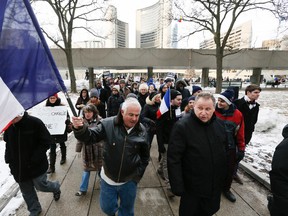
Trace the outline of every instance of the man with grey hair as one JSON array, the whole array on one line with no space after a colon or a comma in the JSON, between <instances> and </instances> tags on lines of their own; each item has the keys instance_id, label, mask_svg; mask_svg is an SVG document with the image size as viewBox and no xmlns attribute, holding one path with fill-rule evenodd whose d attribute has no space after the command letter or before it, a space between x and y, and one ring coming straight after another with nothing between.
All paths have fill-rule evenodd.
<instances>
[{"instance_id":1,"label":"man with grey hair","mask_svg":"<svg viewBox=\"0 0 288 216\"><path fill-rule=\"evenodd\" d=\"M149 153L149 145L146 131L143 125L139 122L139 118L141 110L141 106L137 99L133 98L129 98L124 101L118 114L119 115L104 119L95 129L90 129L83 123L83 119L80 117L72 117L75 138L86 143L94 143L104 139L105 143L103 149L103 166L100 172L101 181L100 200L100 206L104 213L108 215L115 215L118 210L118 216L130 216L134 215L134 206L137 188L137 184L142 177L148 164L150 156ZM120 198L120 204L118 207L118 198Z\"/></svg>"},{"instance_id":2,"label":"man with grey hair","mask_svg":"<svg viewBox=\"0 0 288 216\"><path fill-rule=\"evenodd\" d=\"M215 116L215 99L211 93L203 92L196 97L194 107L189 116L183 118L174 125L171 135L168 151L168 170L170 183L172 191L176 196L181 196L179 211L179 216L211 216L219 210L221 193L226 173L226 159L225 148L227 145L227 139L225 131L224 122Z\"/></svg>"}]
</instances>

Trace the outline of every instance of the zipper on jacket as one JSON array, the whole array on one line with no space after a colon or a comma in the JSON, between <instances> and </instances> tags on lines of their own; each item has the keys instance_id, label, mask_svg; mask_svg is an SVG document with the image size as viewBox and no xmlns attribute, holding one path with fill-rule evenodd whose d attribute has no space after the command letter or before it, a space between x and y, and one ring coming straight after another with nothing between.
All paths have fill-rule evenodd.
<instances>
[{"instance_id":1,"label":"zipper on jacket","mask_svg":"<svg viewBox=\"0 0 288 216\"><path fill-rule=\"evenodd\" d=\"M122 169L123 163L124 153L126 145L127 136L125 136L124 143L122 151L121 161L120 165L120 169L119 170L117 182L121 181L120 180L120 176Z\"/></svg>"}]
</instances>

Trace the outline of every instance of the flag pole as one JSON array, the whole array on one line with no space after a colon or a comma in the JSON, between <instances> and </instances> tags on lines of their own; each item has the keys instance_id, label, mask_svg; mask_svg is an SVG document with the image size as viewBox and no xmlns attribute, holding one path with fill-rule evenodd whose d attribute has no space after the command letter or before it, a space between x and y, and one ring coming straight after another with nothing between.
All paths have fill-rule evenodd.
<instances>
[{"instance_id":1,"label":"flag pole","mask_svg":"<svg viewBox=\"0 0 288 216\"><path fill-rule=\"evenodd\" d=\"M72 112L74 116L78 116L74 106L73 105L71 99L68 94L67 91L63 91L64 94L67 101Z\"/></svg>"},{"instance_id":2,"label":"flag pole","mask_svg":"<svg viewBox=\"0 0 288 216\"><path fill-rule=\"evenodd\" d=\"M172 119L172 115L171 102L171 90L169 85L169 109L170 115L170 119Z\"/></svg>"}]
</instances>

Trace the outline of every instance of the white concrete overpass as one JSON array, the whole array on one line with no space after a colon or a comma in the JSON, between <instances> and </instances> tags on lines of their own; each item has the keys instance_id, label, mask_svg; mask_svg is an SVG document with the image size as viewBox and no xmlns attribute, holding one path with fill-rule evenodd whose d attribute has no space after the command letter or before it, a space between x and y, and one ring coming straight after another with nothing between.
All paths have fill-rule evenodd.
<instances>
[{"instance_id":1,"label":"white concrete overpass","mask_svg":"<svg viewBox=\"0 0 288 216\"><path fill-rule=\"evenodd\" d=\"M148 48L144 49L132 48L84 48L73 49L73 61L75 69L91 68L100 69L143 69L147 68L154 69L202 69L202 81L208 79L209 69L216 69L216 65L215 50L185 49L153 49ZM259 84L260 80L261 70L288 70L288 51L276 51L245 49L234 54L226 56L223 61L223 69L226 70L232 69L239 70L253 70L254 82ZM66 59L63 51L59 49L51 49L52 54L59 69L67 69Z\"/></svg>"},{"instance_id":2,"label":"white concrete overpass","mask_svg":"<svg viewBox=\"0 0 288 216\"><path fill-rule=\"evenodd\" d=\"M144 69L148 67L163 69L201 69L203 68L216 69L216 61L214 56L215 50L185 49L160 49L114 48L97 48L89 49L78 48L73 50L73 61L75 69L92 67L102 69L108 68L121 69ZM259 68L267 70L288 70L288 51L274 51L262 50L244 49L235 54L225 57L223 61L223 69L250 69ZM59 49L51 49L52 54L59 69L67 68L66 58L63 51Z\"/></svg>"}]
</instances>

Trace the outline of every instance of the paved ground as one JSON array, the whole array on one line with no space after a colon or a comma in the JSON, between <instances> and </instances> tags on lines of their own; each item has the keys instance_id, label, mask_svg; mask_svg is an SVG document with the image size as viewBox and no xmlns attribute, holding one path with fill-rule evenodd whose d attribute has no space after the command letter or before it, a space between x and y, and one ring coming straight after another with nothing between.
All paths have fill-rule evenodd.
<instances>
[{"instance_id":1,"label":"paved ground","mask_svg":"<svg viewBox=\"0 0 288 216\"><path fill-rule=\"evenodd\" d=\"M67 142L68 150L68 156L66 164L59 166L59 154L58 156L56 172L50 176L50 180L60 180L62 189L61 199L57 202L53 201L52 194L39 192L39 198L42 205L43 211L41 215L53 216L57 215L64 216L104 216L99 206L99 178L95 176L95 173L91 173L88 193L82 197L78 197L74 195L79 188L82 172L82 163L80 158L75 154L75 139L73 133ZM158 156L155 142L151 150L151 160L141 181L138 189L135 210L135 216L178 216L179 197L168 198L165 191L164 183L155 172L158 166L157 156ZM216 214L216 216L268 216L266 196L270 192L245 173L239 173L244 180L244 186L233 182L232 190L236 196L237 200L234 204L222 197L221 204L221 208ZM16 214L18 216L30 215L23 204Z\"/></svg>"}]
</instances>

